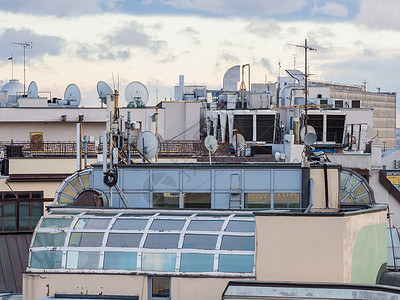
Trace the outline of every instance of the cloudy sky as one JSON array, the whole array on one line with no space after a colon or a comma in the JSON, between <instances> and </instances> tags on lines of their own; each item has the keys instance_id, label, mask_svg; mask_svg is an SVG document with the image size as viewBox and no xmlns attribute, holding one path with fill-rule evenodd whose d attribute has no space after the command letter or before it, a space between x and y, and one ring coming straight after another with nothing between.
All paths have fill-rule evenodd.
<instances>
[{"instance_id":1,"label":"cloudy sky","mask_svg":"<svg viewBox=\"0 0 400 300\"><path fill-rule=\"evenodd\" d=\"M83 106L98 105L96 83L101 79L113 86L113 73L115 85L119 84L122 97L127 83L136 80L144 83L150 91L150 104L173 96L173 86L177 85L179 74L185 75L185 84L206 85L210 88L221 88L223 75L227 69L236 64L251 64L251 82L275 81L279 71L278 62L281 62L281 74L288 68L304 68L304 51L292 45L304 43L305 37L318 51L309 54L309 67L314 79L331 82L360 85L366 80L368 90L376 91L378 87L383 91L399 92L400 48L400 0L257 0L73 0L65 1L43 0L0 0L0 78L5 84L11 77L11 63L6 59L12 55L14 59L14 77L23 82L23 50L13 42L33 41L33 49L26 49L27 59L26 83L36 80L40 91L51 91L53 97L63 98L65 88L70 83L76 83L81 90Z\"/></svg>"}]
</instances>

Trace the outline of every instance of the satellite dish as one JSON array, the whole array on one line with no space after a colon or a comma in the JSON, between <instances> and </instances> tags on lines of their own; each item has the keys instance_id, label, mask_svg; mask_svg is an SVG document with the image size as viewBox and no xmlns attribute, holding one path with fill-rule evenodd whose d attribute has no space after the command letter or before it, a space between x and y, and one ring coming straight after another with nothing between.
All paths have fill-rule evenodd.
<instances>
[{"instance_id":1,"label":"satellite dish","mask_svg":"<svg viewBox=\"0 0 400 300\"><path fill-rule=\"evenodd\" d=\"M278 161L276 162L280 161L281 155L281 153L277 151L276 153L275 151L274 159L275 157L275 161Z\"/></svg>"},{"instance_id":2,"label":"satellite dish","mask_svg":"<svg viewBox=\"0 0 400 300\"><path fill-rule=\"evenodd\" d=\"M112 95L113 97L113 92L109 85L105 82L103 81L99 81L97 85L97 89L98 95L102 103L106 104L106 96L108 95Z\"/></svg>"},{"instance_id":3,"label":"satellite dish","mask_svg":"<svg viewBox=\"0 0 400 300\"><path fill-rule=\"evenodd\" d=\"M311 146L312 145L316 142L317 138L316 134L311 132L309 133L307 133L304 138L304 142L307 146Z\"/></svg>"},{"instance_id":4,"label":"satellite dish","mask_svg":"<svg viewBox=\"0 0 400 300\"><path fill-rule=\"evenodd\" d=\"M245 140L243 136L244 135L239 134L235 134L232 139L232 144L235 149L236 150L240 151L244 149L246 146ZM236 148L236 144L238 148L237 150Z\"/></svg>"},{"instance_id":5,"label":"satellite dish","mask_svg":"<svg viewBox=\"0 0 400 300\"><path fill-rule=\"evenodd\" d=\"M32 81L29 85L27 93L27 97L30 98L37 98L38 96L38 89L37 85L35 81Z\"/></svg>"},{"instance_id":6,"label":"satellite dish","mask_svg":"<svg viewBox=\"0 0 400 300\"><path fill-rule=\"evenodd\" d=\"M303 142L305 142L305 130L306 128L304 127L302 127L300 131L300 137ZM307 125L307 135L308 133L312 133L316 135L316 131L315 130L311 125Z\"/></svg>"},{"instance_id":7,"label":"satellite dish","mask_svg":"<svg viewBox=\"0 0 400 300\"><path fill-rule=\"evenodd\" d=\"M76 102L76 105L80 105L79 104L81 100L81 95L80 90L77 85L72 83L73 84L69 84L66 89L64 95L64 100L68 101L72 101Z\"/></svg>"},{"instance_id":8,"label":"satellite dish","mask_svg":"<svg viewBox=\"0 0 400 300\"><path fill-rule=\"evenodd\" d=\"M137 147L138 151L143 154L144 157L150 160L150 159L154 158L157 153L158 149L158 144L157 137L150 131L143 131L139 136L137 142Z\"/></svg>"},{"instance_id":9,"label":"satellite dish","mask_svg":"<svg viewBox=\"0 0 400 300\"><path fill-rule=\"evenodd\" d=\"M216 138L214 136L208 135L205 139L204 143L206 148L206 149L213 153L217 150L218 146L218 144Z\"/></svg>"},{"instance_id":10,"label":"satellite dish","mask_svg":"<svg viewBox=\"0 0 400 300\"><path fill-rule=\"evenodd\" d=\"M141 83L137 81L133 81L126 86L125 93L125 98L127 102L128 103L133 102L139 105L137 106L145 106L147 103L149 99L149 94L147 88Z\"/></svg>"}]
</instances>

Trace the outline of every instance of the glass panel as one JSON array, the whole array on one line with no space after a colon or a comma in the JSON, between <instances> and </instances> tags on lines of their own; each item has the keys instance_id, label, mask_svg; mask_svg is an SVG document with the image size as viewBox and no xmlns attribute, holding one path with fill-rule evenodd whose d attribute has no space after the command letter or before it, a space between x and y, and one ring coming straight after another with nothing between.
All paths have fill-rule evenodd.
<instances>
[{"instance_id":1,"label":"glass panel","mask_svg":"<svg viewBox=\"0 0 400 300\"><path fill-rule=\"evenodd\" d=\"M16 229L16 203L14 202L3 202L4 210L4 215L3 219L4 223L4 230L7 231L15 231Z\"/></svg>"},{"instance_id":2,"label":"glass panel","mask_svg":"<svg viewBox=\"0 0 400 300\"><path fill-rule=\"evenodd\" d=\"M62 255L62 251L32 251L31 254L30 268L47 269L60 269L61 267Z\"/></svg>"},{"instance_id":3,"label":"glass panel","mask_svg":"<svg viewBox=\"0 0 400 300\"><path fill-rule=\"evenodd\" d=\"M87 233L72 232L71 235L69 243L70 248L71 247L100 247L102 243L104 233L91 233L85 232Z\"/></svg>"},{"instance_id":4,"label":"glass panel","mask_svg":"<svg viewBox=\"0 0 400 300\"><path fill-rule=\"evenodd\" d=\"M24 230L29 230L30 228L30 217L29 202L20 202L18 203L19 209L19 230L23 231Z\"/></svg>"},{"instance_id":5,"label":"glass panel","mask_svg":"<svg viewBox=\"0 0 400 300\"><path fill-rule=\"evenodd\" d=\"M170 297L170 278L164 277L156 278L158 277L150 279L152 280L152 289L151 294L152 292L152 297L166 298Z\"/></svg>"},{"instance_id":6,"label":"glass panel","mask_svg":"<svg viewBox=\"0 0 400 300\"><path fill-rule=\"evenodd\" d=\"M67 254L67 268L76 269L98 269L99 263L100 252L94 251L68 251Z\"/></svg>"},{"instance_id":7,"label":"glass panel","mask_svg":"<svg viewBox=\"0 0 400 300\"><path fill-rule=\"evenodd\" d=\"M349 177L349 174L344 173L340 173L340 187L343 188L344 188L347 181Z\"/></svg>"},{"instance_id":8,"label":"glass panel","mask_svg":"<svg viewBox=\"0 0 400 300\"><path fill-rule=\"evenodd\" d=\"M33 230L35 228L43 213L43 203L41 202L31 202L31 230Z\"/></svg>"},{"instance_id":9,"label":"glass panel","mask_svg":"<svg viewBox=\"0 0 400 300\"><path fill-rule=\"evenodd\" d=\"M282 208L285 209L296 208L300 208L300 193L274 193L274 208L278 208L278 209Z\"/></svg>"},{"instance_id":10,"label":"glass panel","mask_svg":"<svg viewBox=\"0 0 400 300\"><path fill-rule=\"evenodd\" d=\"M252 255L238 255L224 254L220 254L219 257L219 272L225 272L252 273L254 268L254 256Z\"/></svg>"},{"instance_id":11,"label":"glass panel","mask_svg":"<svg viewBox=\"0 0 400 300\"><path fill-rule=\"evenodd\" d=\"M218 236L216 235L210 235L190 234L185 234L183 245L182 247L184 248L203 249L209 250L213 250L216 248L216 244Z\"/></svg>"},{"instance_id":12,"label":"glass panel","mask_svg":"<svg viewBox=\"0 0 400 300\"><path fill-rule=\"evenodd\" d=\"M230 232L255 232L255 222L251 221L247 221L231 220L228 224L225 230L225 231Z\"/></svg>"},{"instance_id":13,"label":"glass panel","mask_svg":"<svg viewBox=\"0 0 400 300\"><path fill-rule=\"evenodd\" d=\"M139 247L140 241L142 237L142 233L110 233L108 237L107 243L107 247Z\"/></svg>"},{"instance_id":14,"label":"glass panel","mask_svg":"<svg viewBox=\"0 0 400 300\"><path fill-rule=\"evenodd\" d=\"M4 199L16 199L16 197L14 193L10 192L8 193L4 193Z\"/></svg>"},{"instance_id":15,"label":"glass panel","mask_svg":"<svg viewBox=\"0 0 400 300\"><path fill-rule=\"evenodd\" d=\"M135 252L105 252L104 257L104 265L103 269L107 270L111 269L118 270L136 270L137 266L137 253Z\"/></svg>"},{"instance_id":16,"label":"glass panel","mask_svg":"<svg viewBox=\"0 0 400 300\"><path fill-rule=\"evenodd\" d=\"M346 190L351 191L359 182L359 180L353 176L352 175L346 187Z\"/></svg>"},{"instance_id":17,"label":"glass panel","mask_svg":"<svg viewBox=\"0 0 400 300\"><path fill-rule=\"evenodd\" d=\"M28 198L30 198L30 193L28 192L29 193L25 192L18 192L18 194L17 194L19 199Z\"/></svg>"},{"instance_id":18,"label":"glass panel","mask_svg":"<svg viewBox=\"0 0 400 300\"><path fill-rule=\"evenodd\" d=\"M48 215L57 216L73 216L78 215L82 212L78 211L55 211L48 213Z\"/></svg>"},{"instance_id":19,"label":"glass panel","mask_svg":"<svg viewBox=\"0 0 400 300\"><path fill-rule=\"evenodd\" d=\"M66 228L70 227L71 224L73 219L69 218L44 218L40 226L42 228Z\"/></svg>"},{"instance_id":20,"label":"glass panel","mask_svg":"<svg viewBox=\"0 0 400 300\"><path fill-rule=\"evenodd\" d=\"M31 198L39 198L39 199L43 198L43 192L32 192L31 194Z\"/></svg>"},{"instance_id":21,"label":"glass panel","mask_svg":"<svg viewBox=\"0 0 400 300\"><path fill-rule=\"evenodd\" d=\"M68 204L73 202L73 200L62 195L61 194L58 202L60 204Z\"/></svg>"},{"instance_id":22,"label":"glass panel","mask_svg":"<svg viewBox=\"0 0 400 300\"><path fill-rule=\"evenodd\" d=\"M154 219L151 226L150 227L151 230L181 230L185 223L185 220L180 220L162 219Z\"/></svg>"},{"instance_id":23,"label":"glass panel","mask_svg":"<svg viewBox=\"0 0 400 300\"><path fill-rule=\"evenodd\" d=\"M83 188L79 180L78 176L68 182L71 186L73 186L79 193Z\"/></svg>"},{"instance_id":24,"label":"glass panel","mask_svg":"<svg viewBox=\"0 0 400 300\"><path fill-rule=\"evenodd\" d=\"M153 193L153 208L179 208L179 193Z\"/></svg>"},{"instance_id":25,"label":"glass panel","mask_svg":"<svg viewBox=\"0 0 400 300\"><path fill-rule=\"evenodd\" d=\"M84 186L84 188L88 188L89 186L89 178L90 178L89 174L84 174L86 175L81 175L80 177Z\"/></svg>"},{"instance_id":26,"label":"glass panel","mask_svg":"<svg viewBox=\"0 0 400 300\"><path fill-rule=\"evenodd\" d=\"M180 235L179 234L163 233L156 233L152 234L148 234L144 245L145 248L158 248L162 249L167 248L174 248L174 249L178 247L178 243Z\"/></svg>"},{"instance_id":27,"label":"glass panel","mask_svg":"<svg viewBox=\"0 0 400 300\"><path fill-rule=\"evenodd\" d=\"M224 250L245 250L254 251L255 249L255 237L253 236L223 236L222 239L221 249Z\"/></svg>"},{"instance_id":28,"label":"glass panel","mask_svg":"<svg viewBox=\"0 0 400 300\"><path fill-rule=\"evenodd\" d=\"M111 220L111 218L82 218L80 219L79 219L74 228L77 229L106 229Z\"/></svg>"},{"instance_id":29,"label":"glass panel","mask_svg":"<svg viewBox=\"0 0 400 300\"><path fill-rule=\"evenodd\" d=\"M85 216L97 216L104 217L111 216L111 217L116 215L116 213L112 212L92 212L90 211L85 213Z\"/></svg>"},{"instance_id":30,"label":"glass panel","mask_svg":"<svg viewBox=\"0 0 400 300\"><path fill-rule=\"evenodd\" d=\"M211 208L211 193L182 193L183 205L184 208L194 208L198 209L207 208Z\"/></svg>"},{"instance_id":31,"label":"glass panel","mask_svg":"<svg viewBox=\"0 0 400 300\"><path fill-rule=\"evenodd\" d=\"M211 272L213 271L214 259L214 255L212 254L202 254L186 253L182 253L181 258L181 262L180 271L183 272Z\"/></svg>"},{"instance_id":32,"label":"glass panel","mask_svg":"<svg viewBox=\"0 0 400 300\"><path fill-rule=\"evenodd\" d=\"M188 230L197 231L220 231L221 228L224 222L223 220L192 220L189 225L188 228Z\"/></svg>"},{"instance_id":33,"label":"glass panel","mask_svg":"<svg viewBox=\"0 0 400 300\"><path fill-rule=\"evenodd\" d=\"M67 184L63 190L62 189L62 194L66 195L73 198L78 194L69 186Z\"/></svg>"},{"instance_id":34,"label":"glass panel","mask_svg":"<svg viewBox=\"0 0 400 300\"><path fill-rule=\"evenodd\" d=\"M271 208L271 194L269 193L245 193L245 197L244 202L245 208L264 208L266 209Z\"/></svg>"},{"instance_id":35,"label":"glass panel","mask_svg":"<svg viewBox=\"0 0 400 300\"><path fill-rule=\"evenodd\" d=\"M112 228L112 230L144 230L148 222L148 219L117 219Z\"/></svg>"},{"instance_id":36,"label":"glass panel","mask_svg":"<svg viewBox=\"0 0 400 300\"><path fill-rule=\"evenodd\" d=\"M167 271L171 272L175 271L176 255L175 253L143 253L142 256L142 270L147 271Z\"/></svg>"},{"instance_id":37,"label":"glass panel","mask_svg":"<svg viewBox=\"0 0 400 300\"><path fill-rule=\"evenodd\" d=\"M60 247L64 246L66 236L66 232L56 232L52 233L42 232L38 232L35 237L34 244L33 242L33 247L43 247L47 246L52 247Z\"/></svg>"}]
</instances>

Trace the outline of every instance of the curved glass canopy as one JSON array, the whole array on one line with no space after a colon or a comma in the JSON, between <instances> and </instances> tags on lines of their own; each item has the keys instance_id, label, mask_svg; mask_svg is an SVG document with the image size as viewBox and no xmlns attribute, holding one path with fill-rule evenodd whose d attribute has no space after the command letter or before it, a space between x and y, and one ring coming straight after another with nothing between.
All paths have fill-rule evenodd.
<instances>
[{"instance_id":1,"label":"curved glass canopy","mask_svg":"<svg viewBox=\"0 0 400 300\"><path fill-rule=\"evenodd\" d=\"M234 277L239 276L254 276L255 230L255 222L253 213L238 211L193 211L106 209L87 209L55 208L40 220L32 239L28 270L60 272L105 273L186 274L200 275L199 273Z\"/></svg>"},{"instance_id":2,"label":"curved glass canopy","mask_svg":"<svg viewBox=\"0 0 400 300\"><path fill-rule=\"evenodd\" d=\"M340 202L346 204L374 204L375 202L373 192L368 183L363 177L351 169L347 169L343 168L340 173L340 195L339 193Z\"/></svg>"}]
</instances>

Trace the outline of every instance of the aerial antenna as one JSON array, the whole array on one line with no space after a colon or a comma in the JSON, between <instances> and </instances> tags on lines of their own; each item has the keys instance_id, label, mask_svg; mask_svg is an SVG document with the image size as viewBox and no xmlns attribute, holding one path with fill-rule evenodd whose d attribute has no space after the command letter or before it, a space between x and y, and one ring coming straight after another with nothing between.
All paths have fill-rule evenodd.
<instances>
[{"instance_id":1,"label":"aerial antenna","mask_svg":"<svg viewBox=\"0 0 400 300\"><path fill-rule=\"evenodd\" d=\"M11 44L16 44L21 46L23 47L24 63L24 96L26 92L26 50L27 48L30 49L33 47L33 42L31 41L27 41L23 42L15 42Z\"/></svg>"},{"instance_id":2,"label":"aerial antenna","mask_svg":"<svg viewBox=\"0 0 400 300\"><path fill-rule=\"evenodd\" d=\"M112 73L113 87L115 91L116 89L115 82L113 72Z\"/></svg>"}]
</instances>

